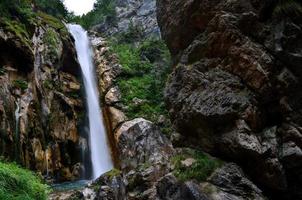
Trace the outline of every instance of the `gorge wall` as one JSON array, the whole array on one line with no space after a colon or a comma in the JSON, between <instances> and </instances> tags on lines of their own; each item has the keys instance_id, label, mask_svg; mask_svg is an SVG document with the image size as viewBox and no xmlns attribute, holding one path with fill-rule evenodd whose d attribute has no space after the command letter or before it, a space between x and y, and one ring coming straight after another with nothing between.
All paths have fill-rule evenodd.
<instances>
[{"instance_id":1,"label":"gorge wall","mask_svg":"<svg viewBox=\"0 0 302 200\"><path fill-rule=\"evenodd\" d=\"M160 33L156 18L156 0L117 0L111 2L115 2L115 13L116 11L115 17L108 17L101 23L92 27L92 30L96 31L104 35L109 36L114 34L128 31L129 27L135 27L140 29L145 36L154 36L159 37Z\"/></svg>"},{"instance_id":2,"label":"gorge wall","mask_svg":"<svg viewBox=\"0 0 302 200\"><path fill-rule=\"evenodd\" d=\"M81 95L82 88L79 65L76 56L72 39L63 23L57 19L40 12L31 25L23 26L20 22L5 20L0 22L0 80L1 84L0 91L0 120L1 124L0 151L1 156L7 159L16 161L29 169L36 171L47 178L63 181L72 180L80 177L83 172L82 157L88 149L84 133L82 137L79 132L83 132L85 119L84 107Z\"/></svg>"},{"instance_id":3,"label":"gorge wall","mask_svg":"<svg viewBox=\"0 0 302 200\"><path fill-rule=\"evenodd\" d=\"M220 158L238 163L257 185L264 190L267 195L276 199L301 199L302 139L301 106L301 72L302 26L301 15L291 12L279 13L276 7L281 5L272 4L268 1L246 0L225 1L217 0L194 0L190 1L172 0L157 0L157 15L163 38L166 42L174 59L173 73L169 79L166 87L165 96L172 122L182 137L183 144L194 146Z\"/></svg>"}]
</instances>

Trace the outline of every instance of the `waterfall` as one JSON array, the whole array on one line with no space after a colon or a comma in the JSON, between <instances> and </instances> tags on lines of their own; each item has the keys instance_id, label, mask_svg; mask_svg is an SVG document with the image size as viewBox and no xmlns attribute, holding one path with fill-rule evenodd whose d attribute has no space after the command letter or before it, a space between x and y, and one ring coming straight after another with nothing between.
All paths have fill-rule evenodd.
<instances>
[{"instance_id":1,"label":"waterfall","mask_svg":"<svg viewBox=\"0 0 302 200\"><path fill-rule=\"evenodd\" d=\"M16 139L15 144L16 144L15 153L15 157L17 161L19 157L19 125L20 113L20 109L19 102L20 104L20 99L17 99L16 103L15 118L16 125L15 130L15 141Z\"/></svg>"},{"instance_id":2,"label":"waterfall","mask_svg":"<svg viewBox=\"0 0 302 200\"><path fill-rule=\"evenodd\" d=\"M89 123L89 138L90 152L92 164L93 174L93 179L97 178L102 174L109 171L113 168L113 164L110 152L106 134L102 115L99 102L99 96L96 82L94 65L93 62L93 55L92 50L88 36L86 31L79 25L69 24L68 28L75 40L75 44L78 58L81 68L83 77L85 90L86 94L88 111Z\"/></svg>"}]
</instances>

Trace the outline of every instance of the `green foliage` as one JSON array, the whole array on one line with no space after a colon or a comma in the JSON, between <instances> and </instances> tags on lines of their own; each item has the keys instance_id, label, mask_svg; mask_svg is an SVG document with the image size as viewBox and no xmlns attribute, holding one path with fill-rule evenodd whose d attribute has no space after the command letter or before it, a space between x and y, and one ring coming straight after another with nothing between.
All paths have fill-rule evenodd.
<instances>
[{"instance_id":1,"label":"green foliage","mask_svg":"<svg viewBox=\"0 0 302 200\"><path fill-rule=\"evenodd\" d=\"M115 168L105 174L107 176L112 180L114 177L121 175L121 171Z\"/></svg>"},{"instance_id":2,"label":"green foliage","mask_svg":"<svg viewBox=\"0 0 302 200\"><path fill-rule=\"evenodd\" d=\"M47 56L52 60L56 60L56 59L58 56L58 50L60 42L60 35L52 29L48 28L50 29L47 29L44 35L43 40L44 43L47 44Z\"/></svg>"},{"instance_id":3,"label":"green foliage","mask_svg":"<svg viewBox=\"0 0 302 200\"><path fill-rule=\"evenodd\" d=\"M53 89L54 87L54 81L50 80L46 80L43 82L43 86L48 89Z\"/></svg>"},{"instance_id":4,"label":"green foliage","mask_svg":"<svg viewBox=\"0 0 302 200\"><path fill-rule=\"evenodd\" d=\"M115 0L97 0L94 5L94 6L93 10L84 15L80 17L73 14L69 14L68 19L69 21L74 22L80 24L85 28L88 29L95 25L102 23L106 21L111 23L115 23L116 16L116 12L115 9L116 5Z\"/></svg>"},{"instance_id":5,"label":"green foliage","mask_svg":"<svg viewBox=\"0 0 302 200\"><path fill-rule=\"evenodd\" d=\"M37 9L41 11L57 18L62 19L66 17L68 13L68 12L63 3L61 0L35 0L35 5Z\"/></svg>"},{"instance_id":6,"label":"green foliage","mask_svg":"<svg viewBox=\"0 0 302 200\"><path fill-rule=\"evenodd\" d=\"M120 63L122 64L123 68L123 74L126 76L140 76L144 74L149 72L152 68L152 64L147 60L142 58L140 55L140 49L128 44L119 44L117 43L112 45L112 48L113 52L117 53L119 57Z\"/></svg>"},{"instance_id":7,"label":"green foliage","mask_svg":"<svg viewBox=\"0 0 302 200\"><path fill-rule=\"evenodd\" d=\"M141 41L143 37L143 32L141 28L141 27L133 25L132 20L129 25L128 30L117 35L117 38L119 42L124 43L134 43L138 41Z\"/></svg>"},{"instance_id":8,"label":"green foliage","mask_svg":"<svg viewBox=\"0 0 302 200\"><path fill-rule=\"evenodd\" d=\"M111 42L112 51L117 54L121 65L122 65L122 74L118 81L118 84L122 94L123 104L127 106L126 115L130 118L143 117L152 121L156 121L159 115L168 115L164 104L163 95L163 89L169 72L170 64L170 57L167 48L161 40L157 39L149 39L142 42L137 45L128 42L130 40L122 40L123 36L119 35L116 40L112 39ZM135 99L138 99L139 103L135 102Z\"/></svg>"},{"instance_id":9,"label":"green foliage","mask_svg":"<svg viewBox=\"0 0 302 200\"><path fill-rule=\"evenodd\" d=\"M6 70L2 67L0 67L0 76L5 74L6 72Z\"/></svg>"},{"instance_id":10,"label":"green foliage","mask_svg":"<svg viewBox=\"0 0 302 200\"><path fill-rule=\"evenodd\" d=\"M46 200L49 189L47 185L43 184L39 178L31 172L27 170L21 168L15 164L11 163L6 163L0 162L0 199L7 200Z\"/></svg>"},{"instance_id":11,"label":"green foliage","mask_svg":"<svg viewBox=\"0 0 302 200\"><path fill-rule=\"evenodd\" d=\"M194 179L201 182L201 181L205 181L214 171L214 170L218 168L222 165L222 161L212 158L211 158L203 153L195 150L190 149L183 153L179 155L174 156L172 159L172 163L174 166L173 174L180 180L183 181ZM195 162L189 167L184 166L181 162L187 159L187 158L191 158L195 159Z\"/></svg>"},{"instance_id":12,"label":"green foliage","mask_svg":"<svg viewBox=\"0 0 302 200\"><path fill-rule=\"evenodd\" d=\"M22 90L26 90L28 88L28 84L25 80L17 79L19 80L14 80L13 82L13 86L21 89Z\"/></svg>"}]
</instances>

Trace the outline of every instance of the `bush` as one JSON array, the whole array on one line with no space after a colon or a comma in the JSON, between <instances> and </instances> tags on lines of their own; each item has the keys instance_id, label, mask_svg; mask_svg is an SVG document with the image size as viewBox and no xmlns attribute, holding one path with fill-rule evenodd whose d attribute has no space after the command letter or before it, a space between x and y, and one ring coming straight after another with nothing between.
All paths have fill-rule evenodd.
<instances>
[{"instance_id":1,"label":"bush","mask_svg":"<svg viewBox=\"0 0 302 200\"><path fill-rule=\"evenodd\" d=\"M20 88L22 90L26 90L28 87L28 83L26 81L22 80L18 79L20 80L14 80L13 82L13 86L17 88Z\"/></svg>"},{"instance_id":2,"label":"bush","mask_svg":"<svg viewBox=\"0 0 302 200\"><path fill-rule=\"evenodd\" d=\"M128 40L121 40L122 36L118 34L117 38L111 40L110 44L113 52L117 54L121 65L122 65L122 73L117 83L120 89L121 89L123 104L127 106L126 115L130 118L143 117L152 121L156 121L160 115L167 115L167 113L163 98L163 91L170 67L170 57L166 46L160 39L149 39L137 44L128 43ZM135 98L141 103L134 103Z\"/></svg>"},{"instance_id":3,"label":"bush","mask_svg":"<svg viewBox=\"0 0 302 200\"><path fill-rule=\"evenodd\" d=\"M190 149L183 153L172 158L172 163L174 166L173 174L180 180L183 181L194 179L200 182L204 181L218 168L222 165L222 161L212 158L199 151L193 150ZM196 160L195 163L193 163L191 167L187 167L180 163L188 158L192 158Z\"/></svg>"},{"instance_id":4,"label":"bush","mask_svg":"<svg viewBox=\"0 0 302 200\"><path fill-rule=\"evenodd\" d=\"M7 200L47 200L47 195L49 191L49 187L41 182L39 178L31 172L27 170L21 168L15 164L11 163L6 163L0 162L0 199Z\"/></svg>"},{"instance_id":5,"label":"bush","mask_svg":"<svg viewBox=\"0 0 302 200\"><path fill-rule=\"evenodd\" d=\"M81 25L85 28L88 29L95 25L105 22L105 20L110 21L114 24L116 17L116 12L115 10L116 4L115 0L97 0L94 5L94 6L93 10L84 15L80 17L76 16L71 13L68 17L69 21L77 23Z\"/></svg>"}]
</instances>

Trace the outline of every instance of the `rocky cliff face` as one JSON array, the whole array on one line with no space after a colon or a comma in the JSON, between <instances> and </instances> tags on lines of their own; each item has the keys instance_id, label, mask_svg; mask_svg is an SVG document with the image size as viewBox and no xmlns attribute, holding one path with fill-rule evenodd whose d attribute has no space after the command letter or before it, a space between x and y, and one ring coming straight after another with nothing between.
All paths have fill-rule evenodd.
<instances>
[{"instance_id":1,"label":"rocky cliff face","mask_svg":"<svg viewBox=\"0 0 302 200\"><path fill-rule=\"evenodd\" d=\"M81 88L79 75L80 69L78 64L72 39L64 26L61 22L50 16L40 14L35 23L30 29L21 29L17 23L1 22L0 29L0 95L0 152L3 157L19 162L28 168L39 172L43 175L60 181L67 180L71 180L81 176L83 170L80 157L81 147L85 146L85 139L80 136L80 131L79 127L85 119L83 103L81 99Z\"/></svg>"},{"instance_id":2,"label":"rocky cliff face","mask_svg":"<svg viewBox=\"0 0 302 200\"><path fill-rule=\"evenodd\" d=\"M174 56L174 70L168 82L165 94L171 117L175 126L185 142L221 158L238 163L257 185L273 198L301 199L302 140L301 89L301 69L302 31L301 16L289 14L277 15L266 1L248 0L223 1L219 0L194 0L190 1L172 0L157 0L158 18L163 37L166 41L171 52Z\"/></svg>"},{"instance_id":3,"label":"rocky cliff face","mask_svg":"<svg viewBox=\"0 0 302 200\"><path fill-rule=\"evenodd\" d=\"M156 18L156 0L116 0L116 8L115 6L116 14L116 19L107 18L104 23L102 23L92 28L93 30L101 33L105 35L112 35L116 33L127 32L130 26L135 27L139 27L140 31L146 36L154 36L158 37L160 34L159 29Z\"/></svg>"}]
</instances>

